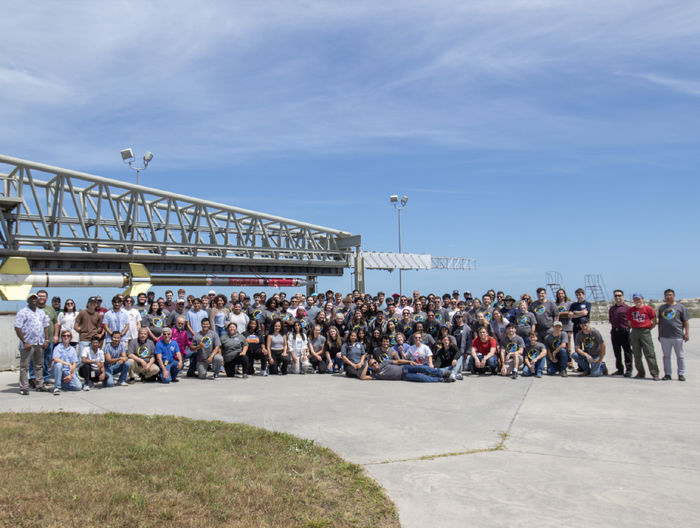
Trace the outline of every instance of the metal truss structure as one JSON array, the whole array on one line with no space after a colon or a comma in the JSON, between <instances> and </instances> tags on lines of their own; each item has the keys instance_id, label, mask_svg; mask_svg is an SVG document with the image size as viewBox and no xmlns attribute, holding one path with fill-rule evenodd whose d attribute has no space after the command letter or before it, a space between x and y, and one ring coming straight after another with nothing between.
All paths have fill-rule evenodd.
<instances>
[{"instance_id":1,"label":"metal truss structure","mask_svg":"<svg viewBox=\"0 0 700 528\"><path fill-rule=\"evenodd\" d=\"M127 269L129 261L144 263L152 273L242 273L249 274L342 275L361 239L346 232L106 178L0 155L0 257L19 256L27 258L33 270L76 271L110 271Z\"/></svg>"}]
</instances>

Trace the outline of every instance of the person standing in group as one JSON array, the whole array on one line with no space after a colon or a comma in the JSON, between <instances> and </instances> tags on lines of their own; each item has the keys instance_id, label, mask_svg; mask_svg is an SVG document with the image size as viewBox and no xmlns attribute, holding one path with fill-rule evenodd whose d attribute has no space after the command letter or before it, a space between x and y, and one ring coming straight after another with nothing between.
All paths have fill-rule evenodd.
<instances>
[{"instance_id":1,"label":"person standing in group","mask_svg":"<svg viewBox=\"0 0 700 528\"><path fill-rule=\"evenodd\" d=\"M685 381L685 356L682 343L689 340L689 315L686 307L675 301L675 293L673 289L666 289L663 294L665 303L658 308L658 337L663 351L664 380L672 380L672 351L675 351L679 381Z\"/></svg>"},{"instance_id":2,"label":"person standing in group","mask_svg":"<svg viewBox=\"0 0 700 528\"><path fill-rule=\"evenodd\" d=\"M20 394L29 395L29 364L32 360L35 366L36 380L36 390L45 393L43 372L44 350L49 346L49 319L45 312L38 308L38 298L36 294L30 294L27 300L27 306L18 311L14 323L15 330L20 342L19 348L20 352L20 372L19 376Z\"/></svg>"},{"instance_id":3,"label":"person standing in group","mask_svg":"<svg viewBox=\"0 0 700 528\"><path fill-rule=\"evenodd\" d=\"M657 363L651 331L657 325L656 316L654 309L644 303L644 296L640 293L633 293L633 300L634 306L629 309L627 317L629 325L631 328L631 345L633 352L635 364L638 372L636 378L645 378L645 370L642 358L642 352L646 360L650 373L655 381L659 380L659 371Z\"/></svg>"},{"instance_id":4,"label":"person standing in group","mask_svg":"<svg viewBox=\"0 0 700 528\"><path fill-rule=\"evenodd\" d=\"M541 287L536 290L538 299L530 304L529 308L530 312L534 314L536 321L536 332L539 340L542 344L547 334L551 333L554 322L559 320L559 312L557 306L551 301L547 300L545 288Z\"/></svg>"},{"instance_id":5,"label":"person standing in group","mask_svg":"<svg viewBox=\"0 0 700 528\"><path fill-rule=\"evenodd\" d=\"M616 361L616 370L612 375L631 377L633 368L633 356L630 343L630 330L627 315L631 307L624 302L624 292L619 289L614 290L614 303L609 309L608 319L611 325L611 341Z\"/></svg>"}]
</instances>

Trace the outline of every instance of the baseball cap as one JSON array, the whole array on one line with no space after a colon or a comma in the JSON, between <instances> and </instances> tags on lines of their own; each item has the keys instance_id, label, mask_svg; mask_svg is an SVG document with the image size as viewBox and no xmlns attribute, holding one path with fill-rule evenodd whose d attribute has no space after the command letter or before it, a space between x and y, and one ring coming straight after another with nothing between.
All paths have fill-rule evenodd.
<instances>
[{"instance_id":1,"label":"baseball cap","mask_svg":"<svg viewBox=\"0 0 700 528\"><path fill-rule=\"evenodd\" d=\"M51 302L56 302L56 301L60 302L61 300L62 299L58 296L55 296L53 297Z\"/></svg>"},{"instance_id":2,"label":"baseball cap","mask_svg":"<svg viewBox=\"0 0 700 528\"><path fill-rule=\"evenodd\" d=\"M93 296L89 297L87 301L88 303L93 302L97 303L97 297Z\"/></svg>"},{"instance_id":3,"label":"baseball cap","mask_svg":"<svg viewBox=\"0 0 700 528\"><path fill-rule=\"evenodd\" d=\"M579 320L579 324L581 325L586 324L590 322L589 318L585 317L583 317Z\"/></svg>"},{"instance_id":4,"label":"baseball cap","mask_svg":"<svg viewBox=\"0 0 700 528\"><path fill-rule=\"evenodd\" d=\"M633 300L635 298L640 298L640 299L644 298L643 294L638 292L637 293L633 293L632 296Z\"/></svg>"},{"instance_id":5,"label":"baseball cap","mask_svg":"<svg viewBox=\"0 0 700 528\"><path fill-rule=\"evenodd\" d=\"M455 290L457 289L453 290L452 294L455 295L459 295L460 291L459 293L459 290Z\"/></svg>"},{"instance_id":6,"label":"baseball cap","mask_svg":"<svg viewBox=\"0 0 700 528\"><path fill-rule=\"evenodd\" d=\"M216 294L215 290L210 290L208 294L209 295L216 295Z\"/></svg>"},{"instance_id":7,"label":"baseball cap","mask_svg":"<svg viewBox=\"0 0 700 528\"><path fill-rule=\"evenodd\" d=\"M176 301L176 304L185 304L185 300L183 299L179 299L179 297Z\"/></svg>"},{"instance_id":8,"label":"baseball cap","mask_svg":"<svg viewBox=\"0 0 700 528\"><path fill-rule=\"evenodd\" d=\"M27 297L27 301L28 301L32 298L37 298L38 300L38 298L37 294L33 293L32 293Z\"/></svg>"},{"instance_id":9,"label":"baseball cap","mask_svg":"<svg viewBox=\"0 0 700 528\"><path fill-rule=\"evenodd\" d=\"M563 327L563 323L560 321L555 321L553 324L553 326L556 326Z\"/></svg>"}]
</instances>

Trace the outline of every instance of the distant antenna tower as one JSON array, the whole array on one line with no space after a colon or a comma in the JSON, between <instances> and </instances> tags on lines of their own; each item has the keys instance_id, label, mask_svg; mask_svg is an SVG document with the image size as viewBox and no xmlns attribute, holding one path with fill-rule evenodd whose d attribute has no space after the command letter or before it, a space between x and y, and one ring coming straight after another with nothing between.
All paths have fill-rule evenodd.
<instances>
[{"instance_id":1,"label":"distant antenna tower","mask_svg":"<svg viewBox=\"0 0 700 528\"><path fill-rule=\"evenodd\" d=\"M546 274L546 285L550 290L552 294L552 299L556 299L556 292L561 288L562 278L562 274L556 271L547 271Z\"/></svg>"},{"instance_id":2,"label":"distant antenna tower","mask_svg":"<svg viewBox=\"0 0 700 528\"><path fill-rule=\"evenodd\" d=\"M605 283L601 274L585 274L584 279L585 291L592 306L592 310L597 320L606 320L606 316L609 305L609 299L607 290Z\"/></svg>"}]
</instances>

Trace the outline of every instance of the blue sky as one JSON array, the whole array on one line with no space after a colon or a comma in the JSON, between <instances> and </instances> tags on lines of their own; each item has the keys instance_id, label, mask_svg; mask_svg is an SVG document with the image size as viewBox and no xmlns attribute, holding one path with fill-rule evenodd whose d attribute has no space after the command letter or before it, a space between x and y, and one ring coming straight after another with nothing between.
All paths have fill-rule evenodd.
<instances>
[{"instance_id":1,"label":"blue sky","mask_svg":"<svg viewBox=\"0 0 700 528\"><path fill-rule=\"evenodd\" d=\"M0 26L3 38L0 59L0 153L134 182L134 174L121 164L118 151L130 145L138 155L149 149L156 157L141 179L143 184L362 234L365 250L397 250L396 215L387 198L391 194L408 194L410 202L402 215L404 251L476 258L476 272L404 272L404 290L481 292L491 287L517 295L543 284L546 270L559 270L569 291L583 284L585 273L601 273L607 285L660 298L665 287L674 287L680 297L700 296L697 198L700 124L700 3L691 1L579 2L521 0L497 2L227 2L66 2L5 2ZM368 272L368 290L398 291L398 273ZM322 278L318 287L348 290L352 284L348 274L342 279Z\"/></svg>"}]
</instances>

